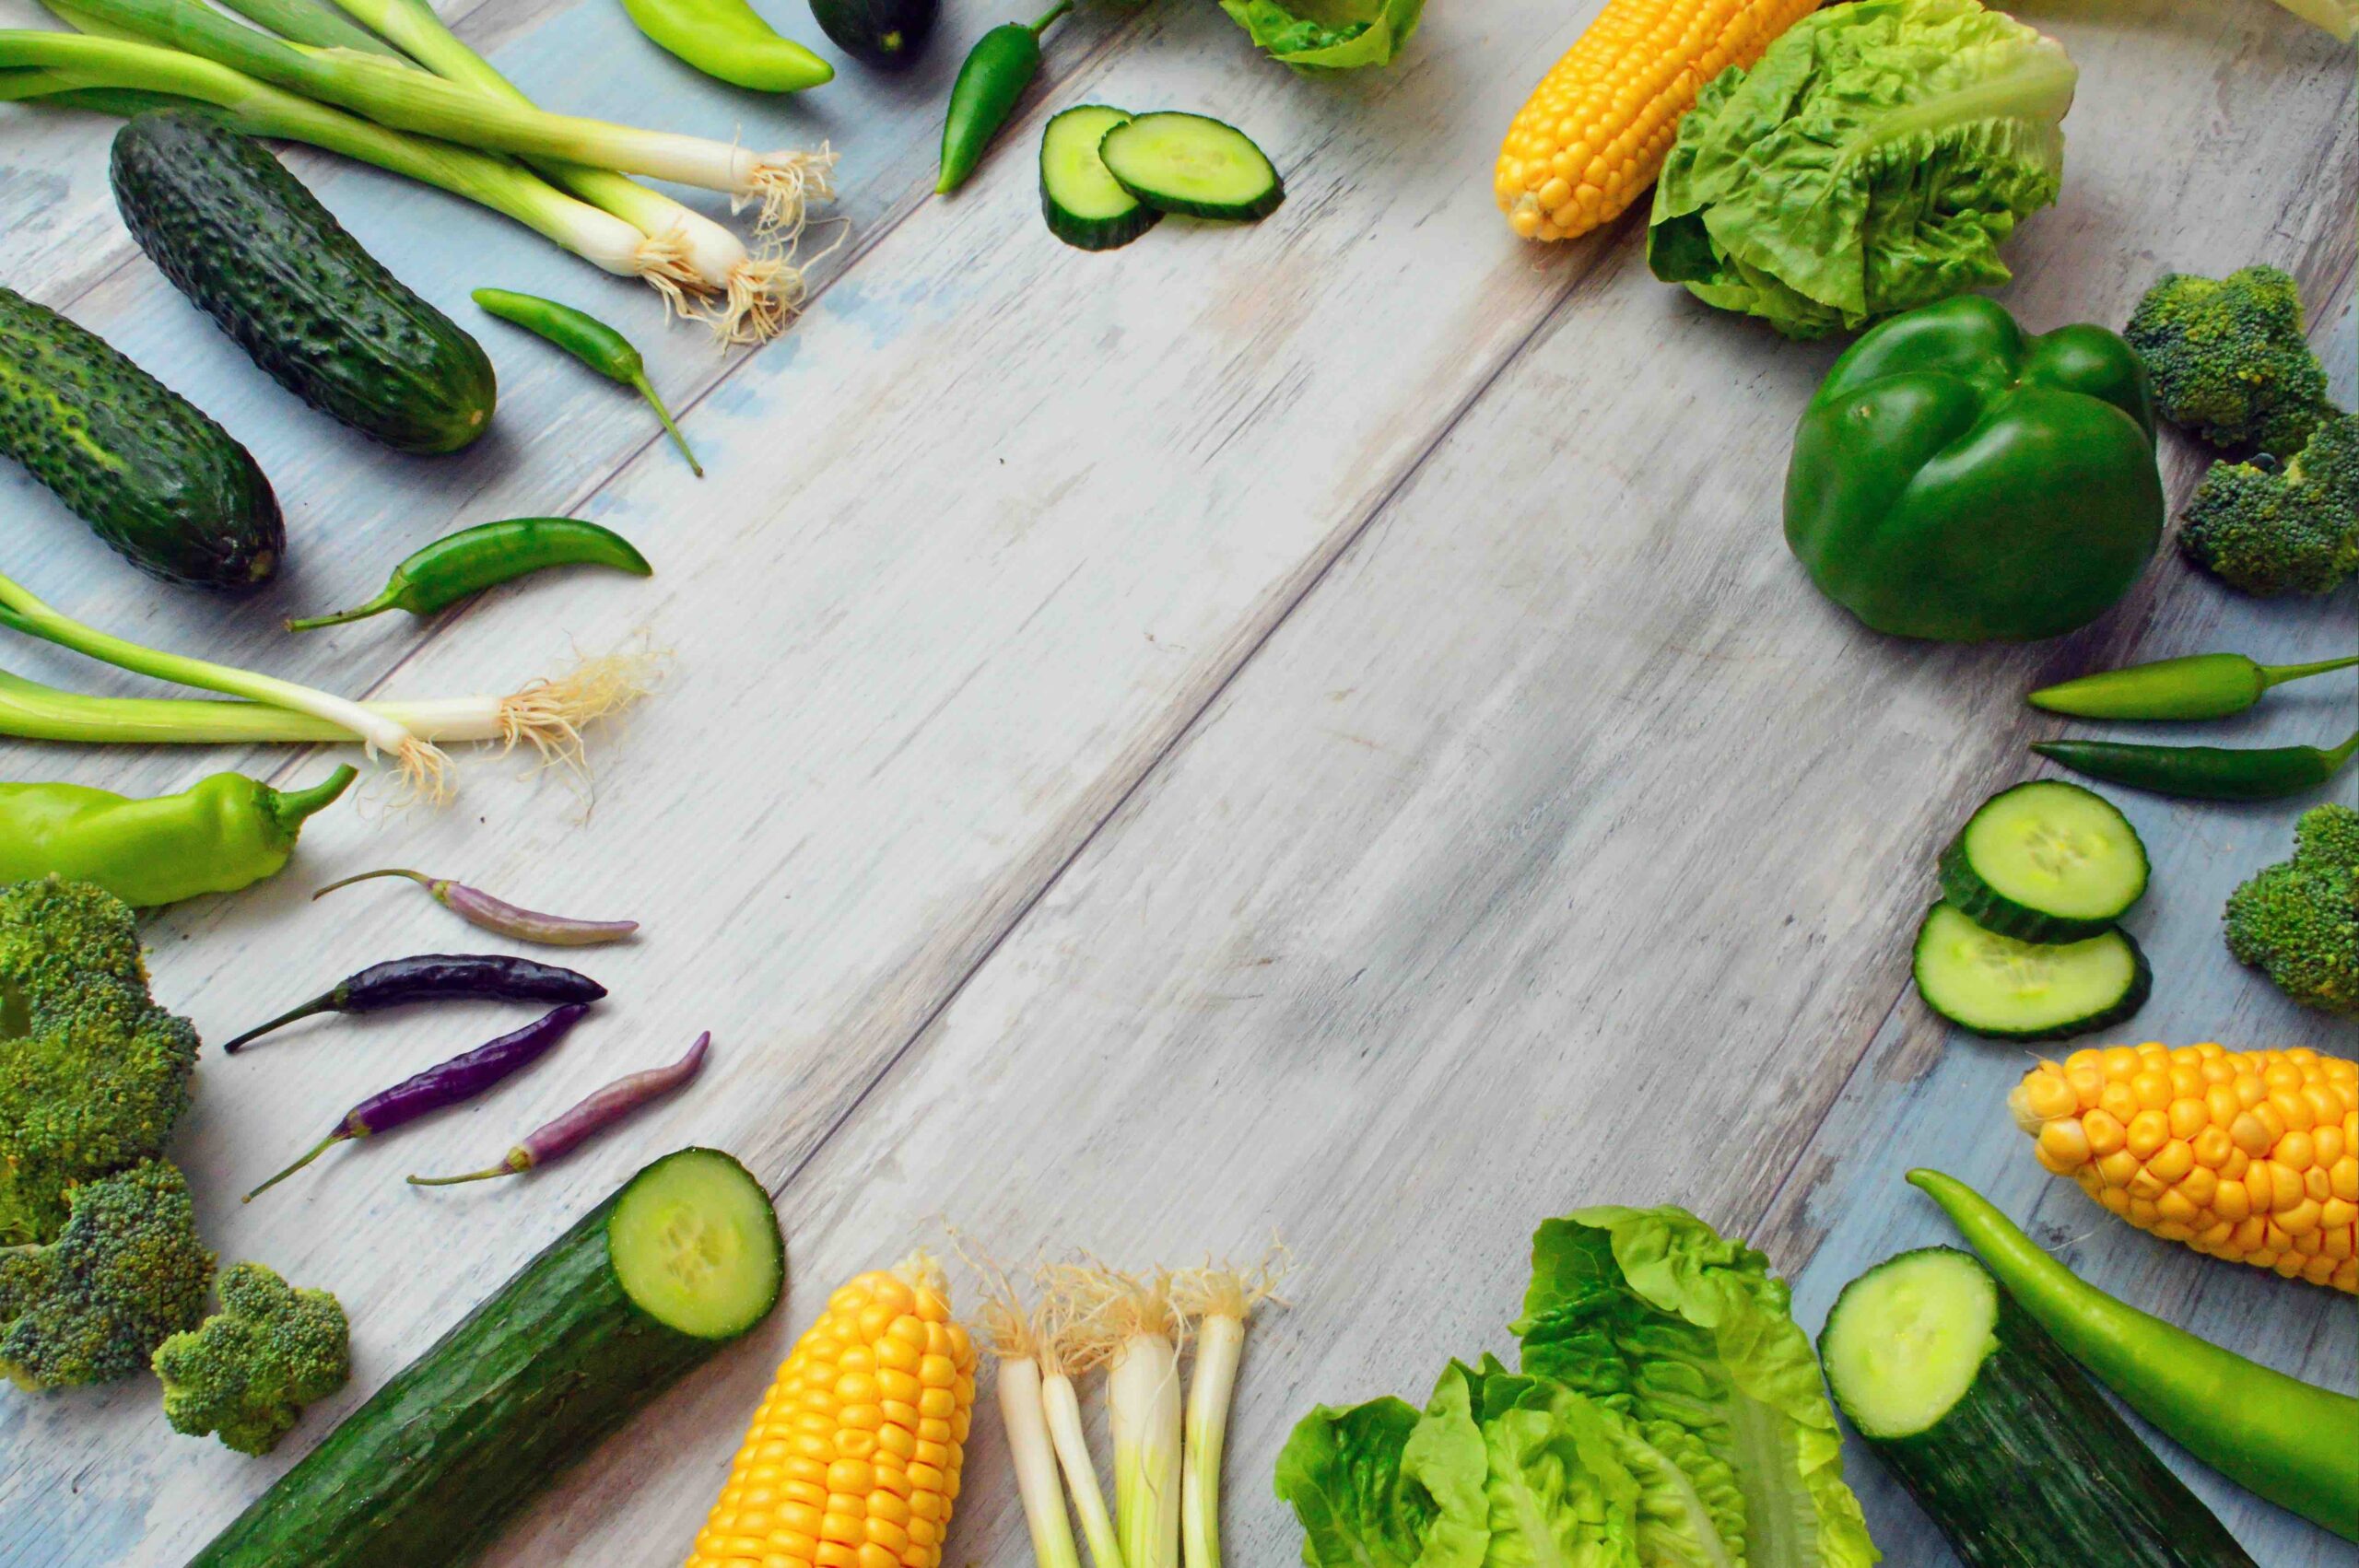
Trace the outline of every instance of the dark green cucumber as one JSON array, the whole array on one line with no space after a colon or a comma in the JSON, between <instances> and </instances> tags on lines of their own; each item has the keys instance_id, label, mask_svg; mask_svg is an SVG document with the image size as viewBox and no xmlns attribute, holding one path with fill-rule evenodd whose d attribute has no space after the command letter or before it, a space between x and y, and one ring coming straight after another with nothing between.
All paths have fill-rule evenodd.
<instances>
[{"instance_id":1,"label":"dark green cucumber","mask_svg":"<svg viewBox=\"0 0 2359 1568\"><path fill-rule=\"evenodd\" d=\"M1051 118L1044 129L1039 157L1039 176L1043 216L1051 232L1065 243L1088 251L1106 251L1128 244L1155 226L1164 215L1140 202L1108 173L1097 153L1106 132L1133 118L1126 111L1086 103L1064 111Z\"/></svg>"},{"instance_id":2,"label":"dark green cucumber","mask_svg":"<svg viewBox=\"0 0 2359 1568\"><path fill-rule=\"evenodd\" d=\"M939 13L939 0L808 0L812 15L825 34L847 53L869 65L891 69L907 65L915 60L929 41Z\"/></svg>"},{"instance_id":3,"label":"dark green cucumber","mask_svg":"<svg viewBox=\"0 0 2359 1568\"><path fill-rule=\"evenodd\" d=\"M156 265L277 381L313 406L398 451L436 454L464 449L488 427L497 396L494 371L481 345L455 322L392 276L263 146L204 114L165 111L139 115L121 129L113 143L110 174L118 206L133 237Z\"/></svg>"},{"instance_id":4,"label":"dark green cucumber","mask_svg":"<svg viewBox=\"0 0 2359 1568\"><path fill-rule=\"evenodd\" d=\"M690 1148L654 1162L582 1219L371 1398L195 1557L188 1568L452 1568L473 1561L513 1515L673 1383L767 1317L784 1290L783 1245L767 1192L734 1158L712 1150Z\"/></svg>"},{"instance_id":5,"label":"dark green cucumber","mask_svg":"<svg viewBox=\"0 0 2359 1568\"><path fill-rule=\"evenodd\" d=\"M1979 926L2029 942L2056 943L2078 941L2103 933L2141 898L2148 886L2149 862L2142 842L2118 807L2089 790L2060 780L2036 780L1999 792L1978 807L1940 858L1940 881L1944 897Z\"/></svg>"},{"instance_id":6,"label":"dark green cucumber","mask_svg":"<svg viewBox=\"0 0 2359 1568\"><path fill-rule=\"evenodd\" d=\"M1942 1532L1970 1568L2257 1568L2219 1521L2134 1433L2043 1328L2022 1310L1972 1255L1948 1246L1898 1254L1851 1281L1831 1308L1818 1348L1836 1404Z\"/></svg>"},{"instance_id":7,"label":"dark green cucumber","mask_svg":"<svg viewBox=\"0 0 2359 1568\"><path fill-rule=\"evenodd\" d=\"M1132 117L1110 127L1100 143L1100 158L1111 176L1142 203L1158 211L1215 220L1253 221L1273 213L1285 199L1282 179L1267 157L1241 130L1209 117L1180 111L1159 111Z\"/></svg>"},{"instance_id":8,"label":"dark green cucumber","mask_svg":"<svg viewBox=\"0 0 2359 1568\"><path fill-rule=\"evenodd\" d=\"M1912 958L1913 976L1927 1007L1951 1023L1988 1037L2030 1041L2063 1038L2109 1026L2133 1015L2152 993L2152 972L2142 949L2127 932L2112 927L2096 936L2064 944L2028 943L1990 931L1945 901L1931 907L1919 929Z\"/></svg>"},{"instance_id":9,"label":"dark green cucumber","mask_svg":"<svg viewBox=\"0 0 2359 1568\"><path fill-rule=\"evenodd\" d=\"M249 589L275 575L285 549L285 527L271 486L249 452L216 422L97 336L55 312L0 287L0 450L59 496L102 540L145 571L170 581L229 590Z\"/></svg>"}]
</instances>

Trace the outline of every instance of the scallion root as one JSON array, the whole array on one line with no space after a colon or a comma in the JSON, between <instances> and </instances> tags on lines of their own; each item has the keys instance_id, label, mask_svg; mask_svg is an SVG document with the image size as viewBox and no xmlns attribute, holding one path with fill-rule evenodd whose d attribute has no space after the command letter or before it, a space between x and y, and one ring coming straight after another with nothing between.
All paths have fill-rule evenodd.
<instances>
[{"instance_id":1,"label":"scallion root","mask_svg":"<svg viewBox=\"0 0 2359 1568\"><path fill-rule=\"evenodd\" d=\"M1052 1291L1090 1326L1108 1367L1109 1406L1115 1449L1116 1503L1120 1545L1126 1568L1179 1568L1183 1417L1178 1352L1187 1326L1171 1303L1171 1276L1162 1271L1143 1279L1099 1268L1065 1268L1052 1272Z\"/></svg>"},{"instance_id":2,"label":"scallion root","mask_svg":"<svg viewBox=\"0 0 2359 1568\"><path fill-rule=\"evenodd\" d=\"M736 205L758 204L755 233L760 237L788 240L803 229L811 204L833 200L832 172L838 155L825 143L815 152L783 151L764 154L754 159L748 175L746 194L737 198Z\"/></svg>"},{"instance_id":3,"label":"scallion root","mask_svg":"<svg viewBox=\"0 0 2359 1568\"><path fill-rule=\"evenodd\" d=\"M646 649L585 659L569 673L552 680L536 680L498 702L498 737L508 751L523 742L535 748L543 766L560 766L586 777L582 731L586 727L620 711L651 691L660 679L669 655Z\"/></svg>"}]
</instances>

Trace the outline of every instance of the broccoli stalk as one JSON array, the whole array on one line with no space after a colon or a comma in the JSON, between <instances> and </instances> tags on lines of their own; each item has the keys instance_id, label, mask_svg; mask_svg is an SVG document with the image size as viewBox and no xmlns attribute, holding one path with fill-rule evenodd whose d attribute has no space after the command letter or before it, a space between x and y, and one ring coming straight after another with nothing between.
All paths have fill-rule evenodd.
<instances>
[{"instance_id":1,"label":"broccoli stalk","mask_svg":"<svg viewBox=\"0 0 2359 1568\"><path fill-rule=\"evenodd\" d=\"M2190 502L2179 537L2180 548L2192 563L2232 587L2255 595L2329 592L2359 571L2359 415L2338 415L2320 424L2296 456L2281 467L2215 462Z\"/></svg>"},{"instance_id":2,"label":"broccoli stalk","mask_svg":"<svg viewBox=\"0 0 2359 1568\"><path fill-rule=\"evenodd\" d=\"M2296 1003L2345 1016L2359 1016L2359 809L2330 802L2308 811L2298 820L2293 858L2265 868L2236 890L2225 907L2225 937L2229 950L2241 963L2263 968L2277 986Z\"/></svg>"},{"instance_id":3,"label":"broccoli stalk","mask_svg":"<svg viewBox=\"0 0 2359 1568\"><path fill-rule=\"evenodd\" d=\"M2285 459L2300 450L2317 423L2332 414L2324 369L2304 335L2303 314L2294 279L2279 269L2254 265L2218 280L2190 275L2166 274L2141 298L2123 333L2148 369L2163 416L2212 444L2233 449L2254 449Z\"/></svg>"},{"instance_id":4,"label":"broccoli stalk","mask_svg":"<svg viewBox=\"0 0 2359 1568\"><path fill-rule=\"evenodd\" d=\"M147 1161L126 1171L77 1186L68 1192L69 1216L55 1242L0 1250L0 1374L30 1391L113 1380L137 1372L165 1339L194 1324L202 1315L216 1260L196 1235L193 1205L182 1173L163 1161Z\"/></svg>"},{"instance_id":5,"label":"broccoli stalk","mask_svg":"<svg viewBox=\"0 0 2359 1568\"><path fill-rule=\"evenodd\" d=\"M328 1397L343 1387L349 1375L348 1320L335 1296L323 1291L294 1288L265 1266L248 1262L225 1270L218 1286L223 1309L194 1329L174 1334L155 1350L152 1365L163 1383L165 1414L173 1430L194 1437L216 1432L230 1449L252 1456L267 1455L299 1421L304 1406Z\"/></svg>"}]
</instances>

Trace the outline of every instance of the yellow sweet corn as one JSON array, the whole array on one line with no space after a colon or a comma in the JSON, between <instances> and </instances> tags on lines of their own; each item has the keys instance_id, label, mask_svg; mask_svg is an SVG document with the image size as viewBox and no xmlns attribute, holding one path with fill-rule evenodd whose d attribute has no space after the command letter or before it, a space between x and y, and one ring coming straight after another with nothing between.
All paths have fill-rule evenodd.
<instances>
[{"instance_id":1,"label":"yellow sweet corn","mask_svg":"<svg viewBox=\"0 0 2359 1568\"><path fill-rule=\"evenodd\" d=\"M1579 236L1619 216L1652 184L1671 147L1679 120L1695 103L1702 86L1729 65L1749 65L1788 28L1815 8L1819 0L1608 0L1604 9L1543 79L1515 118L1503 143L1495 171L1495 196L1518 236L1549 241Z\"/></svg>"},{"instance_id":2,"label":"yellow sweet corn","mask_svg":"<svg viewBox=\"0 0 2359 1568\"><path fill-rule=\"evenodd\" d=\"M2303 1048L2236 1053L2211 1042L2175 1049L2149 1043L2080 1051L2034 1069L2010 1094L2010 1107L2048 1172L2071 1178L2106 1208L2150 1233L2206 1253L2359 1294L2359 1065Z\"/></svg>"},{"instance_id":3,"label":"yellow sweet corn","mask_svg":"<svg viewBox=\"0 0 2359 1568\"><path fill-rule=\"evenodd\" d=\"M734 1462L732 1473L687 1560L687 1568L938 1568L956 1499L974 1396L977 1351L967 1331L951 1318L948 1287L938 1267L921 1253L895 1269L864 1273L839 1289L781 1366Z\"/></svg>"}]
</instances>

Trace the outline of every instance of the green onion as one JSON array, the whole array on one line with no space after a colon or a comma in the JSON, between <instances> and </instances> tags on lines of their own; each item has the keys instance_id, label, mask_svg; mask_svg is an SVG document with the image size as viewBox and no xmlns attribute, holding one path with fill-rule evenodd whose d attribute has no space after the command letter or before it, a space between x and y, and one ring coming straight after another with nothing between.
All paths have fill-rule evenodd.
<instances>
[{"instance_id":1,"label":"green onion","mask_svg":"<svg viewBox=\"0 0 2359 1568\"><path fill-rule=\"evenodd\" d=\"M1182 1458L1182 1398L1175 1338L1182 1325L1171 1303L1169 1276L1161 1273L1144 1281L1109 1270L1060 1270L1060 1279L1094 1330L1106 1359L1114 1454L1115 1502L1121 1555L1126 1568L1179 1568Z\"/></svg>"},{"instance_id":2,"label":"green onion","mask_svg":"<svg viewBox=\"0 0 2359 1568\"><path fill-rule=\"evenodd\" d=\"M1042 1270L1043 1298L1036 1338L1042 1408L1053 1447L1095 1568L1127 1568L1113 1517L1108 1507L1089 1448L1074 1379L1101 1364L1108 1351L1091 1307L1082 1301L1084 1291L1094 1277L1086 1270L1063 1267Z\"/></svg>"},{"instance_id":3,"label":"green onion","mask_svg":"<svg viewBox=\"0 0 2359 1568\"><path fill-rule=\"evenodd\" d=\"M968 1261L985 1277L986 1298L980 1311L980 1327L999 1362L996 1392L1038 1568L1082 1568L1067 1512L1066 1497L1042 1395L1041 1323L1025 1313L1014 1286L997 1266L970 1258Z\"/></svg>"},{"instance_id":4,"label":"green onion","mask_svg":"<svg viewBox=\"0 0 2359 1568\"><path fill-rule=\"evenodd\" d=\"M1250 1276L1229 1268L1208 1267L1181 1273L1172 1286L1179 1311L1194 1324L1193 1361L1185 1415L1185 1447L1181 1488L1181 1534L1185 1568L1220 1568L1219 1491L1226 1427L1249 1318L1256 1306L1273 1298L1282 1253L1276 1252Z\"/></svg>"}]
</instances>

